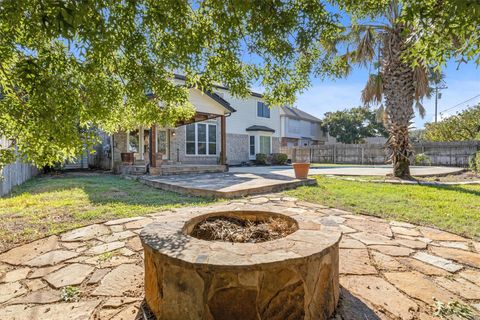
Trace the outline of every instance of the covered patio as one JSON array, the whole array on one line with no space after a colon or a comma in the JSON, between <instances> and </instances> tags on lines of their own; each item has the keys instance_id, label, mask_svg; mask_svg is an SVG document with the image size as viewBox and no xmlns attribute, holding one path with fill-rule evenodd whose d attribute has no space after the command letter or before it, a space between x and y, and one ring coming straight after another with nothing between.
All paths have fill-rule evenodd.
<instances>
[{"instance_id":1,"label":"covered patio","mask_svg":"<svg viewBox=\"0 0 480 320\"><path fill-rule=\"evenodd\" d=\"M224 172L228 170L226 164L226 117L236 110L230 104L217 94L192 88L190 92L190 101L194 106L196 111L194 117L185 121L177 122L173 127L162 127L155 124L149 128L141 127L133 131L125 133L119 133L115 135L116 142L114 146L116 153L120 152L122 159L117 171L123 174L130 174L171 175L180 174ZM125 154L129 154L129 161L125 161Z\"/></svg>"}]
</instances>

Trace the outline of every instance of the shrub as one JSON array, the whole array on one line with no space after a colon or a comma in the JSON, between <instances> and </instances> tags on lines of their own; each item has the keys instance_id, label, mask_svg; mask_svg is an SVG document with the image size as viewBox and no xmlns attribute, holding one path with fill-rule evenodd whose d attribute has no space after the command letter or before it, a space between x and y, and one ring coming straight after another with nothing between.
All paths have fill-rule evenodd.
<instances>
[{"instance_id":1,"label":"shrub","mask_svg":"<svg viewBox=\"0 0 480 320\"><path fill-rule=\"evenodd\" d=\"M480 151L479 149L470 159L469 164L469 168L473 171L479 174L480 174Z\"/></svg>"},{"instance_id":2,"label":"shrub","mask_svg":"<svg viewBox=\"0 0 480 320\"><path fill-rule=\"evenodd\" d=\"M271 161L273 165L283 165L287 163L288 158L287 154L281 153L273 153L272 156Z\"/></svg>"},{"instance_id":3,"label":"shrub","mask_svg":"<svg viewBox=\"0 0 480 320\"><path fill-rule=\"evenodd\" d=\"M258 153L257 155L256 153L256 159L255 163L258 165L266 165L267 163L267 155L262 153Z\"/></svg>"},{"instance_id":4,"label":"shrub","mask_svg":"<svg viewBox=\"0 0 480 320\"><path fill-rule=\"evenodd\" d=\"M416 154L414 160L414 164L417 165L431 165L431 161L430 157L423 153L419 153L421 154Z\"/></svg>"}]
</instances>

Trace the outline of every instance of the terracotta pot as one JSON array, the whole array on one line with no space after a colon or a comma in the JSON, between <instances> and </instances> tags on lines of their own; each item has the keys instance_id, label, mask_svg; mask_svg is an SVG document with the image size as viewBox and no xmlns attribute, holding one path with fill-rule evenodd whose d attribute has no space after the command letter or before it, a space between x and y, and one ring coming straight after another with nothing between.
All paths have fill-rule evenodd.
<instances>
[{"instance_id":1,"label":"terracotta pot","mask_svg":"<svg viewBox=\"0 0 480 320\"><path fill-rule=\"evenodd\" d=\"M295 171L295 177L298 179L306 179L308 176L309 169L310 165L310 163L293 163L294 173Z\"/></svg>"},{"instance_id":2,"label":"terracotta pot","mask_svg":"<svg viewBox=\"0 0 480 320\"><path fill-rule=\"evenodd\" d=\"M132 152L123 152L125 153L121 153L121 160L123 164L129 164L133 165L134 163L134 153Z\"/></svg>"}]
</instances>

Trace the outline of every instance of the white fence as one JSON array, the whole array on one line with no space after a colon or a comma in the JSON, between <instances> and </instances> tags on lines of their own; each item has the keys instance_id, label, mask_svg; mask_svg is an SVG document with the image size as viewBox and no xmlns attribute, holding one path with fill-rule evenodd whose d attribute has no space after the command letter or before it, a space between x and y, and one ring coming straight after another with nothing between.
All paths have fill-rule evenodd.
<instances>
[{"instance_id":1,"label":"white fence","mask_svg":"<svg viewBox=\"0 0 480 320\"><path fill-rule=\"evenodd\" d=\"M293 162L298 161L308 161L316 163L363 164L384 164L386 160L386 152L383 144L333 144L331 145L322 145L306 147L298 147L290 148L282 147L280 152L286 153ZM466 141L464 142L449 142L419 143L413 144L415 154L423 153L429 157L432 165L468 167L470 158L480 149L480 141Z\"/></svg>"}]
</instances>

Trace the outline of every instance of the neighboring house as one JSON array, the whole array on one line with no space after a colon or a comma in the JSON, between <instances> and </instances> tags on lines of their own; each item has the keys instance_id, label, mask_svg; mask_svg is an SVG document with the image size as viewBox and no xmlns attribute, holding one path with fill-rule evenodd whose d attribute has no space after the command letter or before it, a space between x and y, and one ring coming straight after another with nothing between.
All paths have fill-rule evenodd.
<instances>
[{"instance_id":1,"label":"neighboring house","mask_svg":"<svg viewBox=\"0 0 480 320\"><path fill-rule=\"evenodd\" d=\"M307 146L324 144L327 138L327 135L321 127L321 120L297 108L287 107L281 107L280 115L281 131L281 147Z\"/></svg>"}]
</instances>

